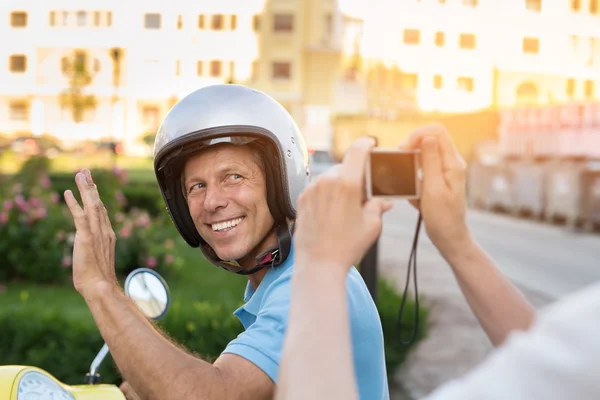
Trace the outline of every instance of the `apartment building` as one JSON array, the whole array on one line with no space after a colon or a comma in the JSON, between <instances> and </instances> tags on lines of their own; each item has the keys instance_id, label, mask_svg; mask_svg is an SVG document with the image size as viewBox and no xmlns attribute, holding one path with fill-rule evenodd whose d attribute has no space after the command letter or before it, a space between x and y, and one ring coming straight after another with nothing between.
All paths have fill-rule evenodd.
<instances>
[{"instance_id":1,"label":"apartment building","mask_svg":"<svg viewBox=\"0 0 600 400\"><path fill-rule=\"evenodd\" d=\"M47 133L69 140L112 138L124 142L128 150L135 151L141 136L155 132L166 113L178 99L197 88L216 83L242 83L270 93L290 111L306 134L316 141L330 133L330 115L336 112L334 86L341 72L340 65L347 34L356 34L356 30L345 29L346 19L335 0L225 0L219 1L150 0L143 2L52 0L21 0L0 8L0 38L0 59L6 60L0 71L0 133Z\"/></svg>"},{"instance_id":2,"label":"apartment building","mask_svg":"<svg viewBox=\"0 0 600 400\"><path fill-rule=\"evenodd\" d=\"M523 104L547 104L600 99L600 13L598 0L413 0L404 2L381 0L366 18L364 44L366 84L369 88L368 110L370 115L386 118L395 118L398 114L418 110L446 112L467 112L491 107L508 108Z\"/></svg>"}]
</instances>

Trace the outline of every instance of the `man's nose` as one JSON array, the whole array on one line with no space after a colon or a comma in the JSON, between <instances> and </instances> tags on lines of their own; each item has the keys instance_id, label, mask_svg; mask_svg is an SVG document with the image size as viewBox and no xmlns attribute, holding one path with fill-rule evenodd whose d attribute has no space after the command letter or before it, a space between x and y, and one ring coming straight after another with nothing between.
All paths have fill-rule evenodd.
<instances>
[{"instance_id":1,"label":"man's nose","mask_svg":"<svg viewBox=\"0 0 600 400\"><path fill-rule=\"evenodd\" d=\"M217 186L208 186L206 192L204 203L204 207L206 211L213 212L218 210L227 206L228 200L221 188Z\"/></svg>"}]
</instances>

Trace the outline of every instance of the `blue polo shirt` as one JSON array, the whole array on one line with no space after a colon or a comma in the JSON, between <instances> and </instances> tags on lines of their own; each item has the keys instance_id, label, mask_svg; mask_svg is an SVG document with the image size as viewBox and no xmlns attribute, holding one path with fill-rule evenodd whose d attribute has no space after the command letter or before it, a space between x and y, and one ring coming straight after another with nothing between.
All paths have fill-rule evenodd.
<instances>
[{"instance_id":1,"label":"blue polo shirt","mask_svg":"<svg viewBox=\"0 0 600 400\"><path fill-rule=\"evenodd\" d=\"M236 354L250 361L260 368L276 383L281 358L290 302L291 279L293 272L293 249L285 263L275 268L270 268L256 290L248 281L244 298L245 304L234 312L246 330L228 344L223 353ZM389 399L389 392L386 371L382 328L377 309L359 272L353 267L348 274L347 287L354 363L360 398L370 400Z\"/></svg>"}]
</instances>

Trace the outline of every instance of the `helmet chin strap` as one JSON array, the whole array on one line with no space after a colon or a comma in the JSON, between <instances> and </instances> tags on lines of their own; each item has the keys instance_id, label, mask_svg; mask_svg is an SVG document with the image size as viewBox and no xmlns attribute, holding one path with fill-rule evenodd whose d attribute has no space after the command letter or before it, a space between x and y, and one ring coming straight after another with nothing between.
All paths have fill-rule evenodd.
<instances>
[{"instance_id":1,"label":"helmet chin strap","mask_svg":"<svg viewBox=\"0 0 600 400\"><path fill-rule=\"evenodd\" d=\"M278 243L277 247L272 248L260 254L256 259L256 265L249 269L247 269L232 271L240 275L250 275L268 267L275 267L283 263L288 257L291 250L291 231L284 225L276 225L275 230Z\"/></svg>"},{"instance_id":2,"label":"helmet chin strap","mask_svg":"<svg viewBox=\"0 0 600 400\"><path fill-rule=\"evenodd\" d=\"M292 240L292 236L294 228L293 221L289 229L284 221L282 224L276 224L269 232L268 236L275 229L278 245L265 251L255 259L255 266L244 270L237 261L229 261L221 260L210 246L206 243L201 247L204 256L214 264L230 272L241 275L250 275L268 267L275 267L286 261L291 251Z\"/></svg>"}]
</instances>

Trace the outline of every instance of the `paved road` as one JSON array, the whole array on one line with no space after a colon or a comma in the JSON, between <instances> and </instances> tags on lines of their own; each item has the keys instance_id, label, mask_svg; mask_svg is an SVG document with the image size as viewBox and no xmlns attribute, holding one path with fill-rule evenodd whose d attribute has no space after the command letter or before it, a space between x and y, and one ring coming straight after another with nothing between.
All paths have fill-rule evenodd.
<instances>
[{"instance_id":1,"label":"paved road","mask_svg":"<svg viewBox=\"0 0 600 400\"><path fill-rule=\"evenodd\" d=\"M600 235L569 231L562 227L499 215L469 210L469 224L476 239L496 261L504 272L515 282L525 287L554 298L559 298L592 282L600 279ZM383 241L391 246L384 248L380 256L388 260L407 261L410 249L410 242L414 233L417 215L413 208L399 202L385 217ZM421 235L419 254L430 260L435 260L437 256L436 252L426 235Z\"/></svg>"},{"instance_id":2,"label":"paved road","mask_svg":"<svg viewBox=\"0 0 600 400\"><path fill-rule=\"evenodd\" d=\"M600 279L600 236L567 231L562 228L509 217L473 211L469 212L469 224L475 237L487 252L496 260L500 267L521 289L534 306L541 307L571 292ZM418 280L420 293L426 296L426 304L430 311L430 324L429 335L411 354L395 380L409 395L396 391L392 392L392 399L420 398L448 380L462 376L484 359L493 349L470 310L459 289L449 268L423 232L420 238L418 258ZM379 247L380 272L396 281L398 287L404 287L406 268L417 218L416 210L403 203L398 203L385 217L384 228Z\"/></svg>"}]
</instances>

